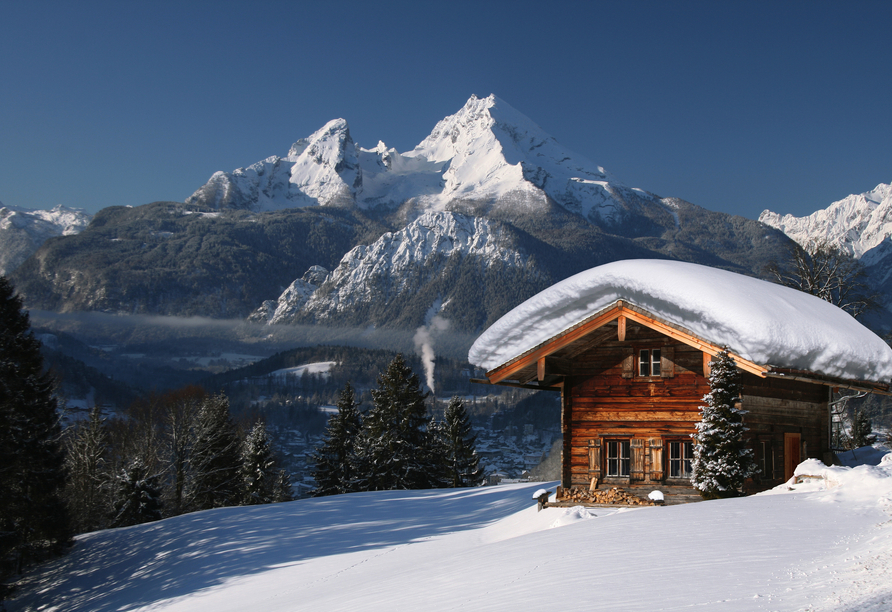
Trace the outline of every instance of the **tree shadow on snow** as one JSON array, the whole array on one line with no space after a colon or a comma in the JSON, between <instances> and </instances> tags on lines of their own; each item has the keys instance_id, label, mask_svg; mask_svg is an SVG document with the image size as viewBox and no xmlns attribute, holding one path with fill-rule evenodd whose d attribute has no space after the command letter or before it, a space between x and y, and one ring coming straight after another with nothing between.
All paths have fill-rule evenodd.
<instances>
[{"instance_id":1,"label":"tree shadow on snow","mask_svg":"<svg viewBox=\"0 0 892 612\"><path fill-rule=\"evenodd\" d=\"M91 610L97 612L127 610L200 591L236 577L261 573L274 567L308 561L315 558L400 545L458 531L479 528L532 505L531 491L542 486L533 482L529 486L359 493L254 507L225 508L189 514L154 523L82 535L68 556L44 567L24 581L21 599L8 600L9 610L38 608L51 603L54 610Z\"/></svg>"}]
</instances>

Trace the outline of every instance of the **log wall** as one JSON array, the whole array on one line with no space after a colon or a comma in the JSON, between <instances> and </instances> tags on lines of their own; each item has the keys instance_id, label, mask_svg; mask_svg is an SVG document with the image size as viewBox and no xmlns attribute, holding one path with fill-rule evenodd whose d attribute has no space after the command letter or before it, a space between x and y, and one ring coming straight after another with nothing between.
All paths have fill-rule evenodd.
<instances>
[{"instance_id":1,"label":"log wall","mask_svg":"<svg viewBox=\"0 0 892 612\"><path fill-rule=\"evenodd\" d=\"M647 328L629 326L624 343L614 339L572 357L572 374L564 380L562 426L564 433L562 487L588 487L594 477L600 485L655 488L667 486L690 488L689 480L668 478L669 441L689 441L699 419L703 397L710 389L704 370L703 353ZM761 378L744 372L741 379L749 442L759 464L763 464L763 450L768 453L765 463L770 473L755 479L746 488L751 491L767 489L783 481L785 456L785 434L800 434L800 458L822 457L829 447L829 418L826 387L805 383ZM612 440L630 440L630 477L610 479L605 472L606 443ZM660 348L663 355L662 377L637 377L637 353L644 348Z\"/></svg>"}]
</instances>

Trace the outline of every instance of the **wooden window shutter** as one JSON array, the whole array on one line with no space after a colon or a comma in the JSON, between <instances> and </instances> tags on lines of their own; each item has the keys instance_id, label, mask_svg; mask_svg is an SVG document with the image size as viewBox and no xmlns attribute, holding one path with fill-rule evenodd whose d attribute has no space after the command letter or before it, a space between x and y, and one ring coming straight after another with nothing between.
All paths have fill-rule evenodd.
<instances>
[{"instance_id":1,"label":"wooden window shutter","mask_svg":"<svg viewBox=\"0 0 892 612\"><path fill-rule=\"evenodd\" d=\"M635 368L635 356L632 349L630 348L624 350L624 355L622 363L622 378L631 378L634 376Z\"/></svg>"},{"instance_id":2,"label":"wooden window shutter","mask_svg":"<svg viewBox=\"0 0 892 612\"><path fill-rule=\"evenodd\" d=\"M653 482L661 482L663 479L663 442L661 438L649 438L650 462L650 472L648 475L648 479Z\"/></svg>"},{"instance_id":3,"label":"wooden window shutter","mask_svg":"<svg viewBox=\"0 0 892 612\"><path fill-rule=\"evenodd\" d=\"M630 454L631 456L630 477L632 481L643 481L645 477L645 440L642 438L634 438L630 440Z\"/></svg>"},{"instance_id":4,"label":"wooden window shutter","mask_svg":"<svg viewBox=\"0 0 892 612\"><path fill-rule=\"evenodd\" d=\"M601 457L600 453L601 447L601 439L590 439L588 449L589 471L589 479L595 479L595 483L600 480L600 475Z\"/></svg>"},{"instance_id":5,"label":"wooden window shutter","mask_svg":"<svg viewBox=\"0 0 892 612\"><path fill-rule=\"evenodd\" d=\"M662 347L661 354L661 367L660 376L666 378L670 378L675 376L674 361L674 347L670 346Z\"/></svg>"}]
</instances>

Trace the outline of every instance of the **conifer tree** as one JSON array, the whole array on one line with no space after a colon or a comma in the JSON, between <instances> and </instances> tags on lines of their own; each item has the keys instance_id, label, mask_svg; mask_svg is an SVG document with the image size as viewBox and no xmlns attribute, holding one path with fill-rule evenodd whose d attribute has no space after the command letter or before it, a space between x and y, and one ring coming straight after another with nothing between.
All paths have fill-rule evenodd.
<instances>
[{"instance_id":1,"label":"conifer tree","mask_svg":"<svg viewBox=\"0 0 892 612\"><path fill-rule=\"evenodd\" d=\"M876 436L872 435L872 424L866 412L860 408L855 410L852 419L852 444L853 448L859 448L871 445L876 441Z\"/></svg>"},{"instance_id":2,"label":"conifer tree","mask_svg":"<svg viewBox=\"0 0 892 612\"><path fill-rule=\"evenodd\" d=\"M46 550L58 550L71 539L70 524L63 499L64 475L63 457L53 380L44 371L40 345L30 328L29 315L22 309L22 301L6 278L0 275L0 563L21 570L24 564L36 559Z\"/></svg>"},{"instance_id":3,"label":"conifer tree","mask_svg":"<svg viewBox=\"0 0 892 612\"><path fill-rule=\"evenodd\" d=\"M112 522L112 527L119 527L140 524L162 519L161 487L157 476L149 475L147 465L138 457L124 468L119 475L116 489Z\"/></svg>"},{"instance_id":4,"label":"conifer tree","mask_svg":"<svg viewBox=\"0 0 892 612\"><path fill-rule=\"evenodd\" d=\"M273 484L272 498L272 502L275 503L291 501L294 499L293 488L289 474L285 469L279 469Z\"/></svg>"},{"instance_id":5,"label":"conifer tree","mask_svg":"<svg viewBox=\"0 0 892 612\"><path fill-rule=\"evenodd\" d=\"M445 458L446 478L448 486L455 487L477 486L481 482L482 476L479 466L479 458L476 453L475 447L476 437L473 433L463 402L460 397L453 397L448 404L444 416L444 424L442 433L445 443Z\"/></svg>"},{"instance_id":6,"label":"conifer tree","mask_svg":"<svg viewBox=\"0 0 892 612\"><path fill-rule=\"evenodd\" d=\"M67 440L65 465L68 476L65 489L67 503L75 532L82 533L95 530L104 527L110 510L111 476L109 472L107 458L108 451L107 447L108 441L100 406L96 405L91 409L88 420L73 427Z\"/></svg>"},{"instance_id":7,"label":"conifer tree","mask_svg":"<svg viewBox=\"0 0 892 612\"><path fill-rule=\"evenodd\" d=\"M266 430L262 422L257 422L246 437L242 445L240 474L242 505L252 505L269 503L273 502L273 488L275 476L274 469L275 463Z\"/></svg>"},{"instance_id":8,"label":"conifer tree","mask_svg":"<svg viewBox=\"0 0 892 612\"><path fill-rule=\"evenodd\" d=\"M700 407L702 418L696 426L697 433L693 434L694 452L691 481L693 486L700 491L702 497L710 499L740 495L746 478L753 476L756 470L751 449L746 449L743 434L746 430L742 416L746 412L736 406L740 396L740 388L735 361L724 348L713 362L709 379L711 391L704 398L706 405Z\"/></svg>"},{"instance_id":9,"label":"conifer tree","mask_svg":"<svg viewBox=\"0 0 892 612\"><path fill-rule=\"evenodd\" d=\"M228 399L221 393L204 399L197 415L195 425L194 442L190 457L191 486L188 496L189 506L196 510L205 509L238 504L240 491L238 477L240 468L239 441L235 428L230 416Z\"/></svg>"},{"instance_id":10,"label":"conifer tree","mask_svg":"<svg viewBox=\"0 0 892 612\"><path fill-rule=\"evenodd\" d=\"M362 428L362 421L352 386L347 382L340 394L337 404L338 412L329 418L323 444L317 447L313 456L315 467L313 474L316 484L313 496L323 496L343 493L353 490L355 477L354 470L356 442Z\"/></svg>"},{"instance_id":11,"label":"conifer tree","mask_svg":"<svg viewBox=\"0 0 892 612\"><path fill-rule=\"evenodd\" d=\"M429 461L430 443L426 430L426 394L421 391L418 378L404 360L402 354L398 354L378 378L378 388L372 390L373 406L364 419L356 454L356 481L360 490L424 489L436 486L439 474L432 473Z\"/></svg>"}]
</instances>

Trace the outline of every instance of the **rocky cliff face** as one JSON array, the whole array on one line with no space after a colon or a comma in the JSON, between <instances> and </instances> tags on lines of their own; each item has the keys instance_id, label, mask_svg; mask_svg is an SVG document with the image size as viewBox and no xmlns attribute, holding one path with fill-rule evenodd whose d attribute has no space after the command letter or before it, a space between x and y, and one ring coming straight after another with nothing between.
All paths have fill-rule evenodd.
<instances>
[{"instance_id":1,"label":"rocky cliff face","mask_svg":"<svg viewBox=\"0 0 892 612\"><path fill-rule=\"evenodd\" d=\"M879 184L874 190L859 194L853 194L805 217L795 217L791 215L782 215L766 210L759 216L759 221L782 231L798 243L804 245L809 239L823 239L855 257L860 258L892 235L892 184Z\"/></svg>"}]
</instances>

